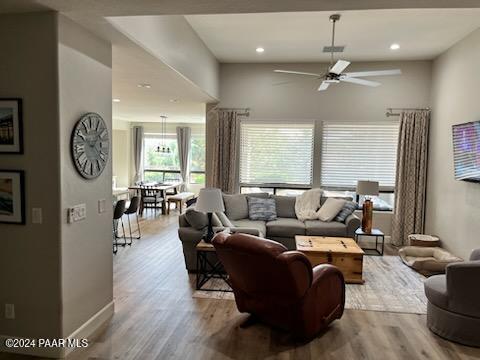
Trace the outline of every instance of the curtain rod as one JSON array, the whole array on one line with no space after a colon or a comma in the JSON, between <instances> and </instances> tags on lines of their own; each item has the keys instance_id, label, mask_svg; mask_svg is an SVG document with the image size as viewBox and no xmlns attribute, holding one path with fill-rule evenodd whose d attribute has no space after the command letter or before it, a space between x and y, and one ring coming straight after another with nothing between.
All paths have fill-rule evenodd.
<instances>
[{"instance_id":1,"label":"curtain rod","mask_svg":"<svg viewBox=\"0 0 480 360\"><path fill-rule=\"evenodd\" d=\"M395 113L392 111L397 110L401 110L399 111L408 110L425 110L427 111L432 110L428 107L426 108L387 108L386 116L388 117L393 116L398 116L402 115L399 113Z\"/></svg>"},{"instance_id":2,"label":"curtain rod","mask_svg":"<svg viewBox=\"0 0 480 360\"><path fill-rule=\"evenodd\" d=\"M217 108L217 110L238 111L245 111L242 113L238 113L238 115L243 116L249 117L250 113L250 108Z\"/></svg>"}]
</instances>

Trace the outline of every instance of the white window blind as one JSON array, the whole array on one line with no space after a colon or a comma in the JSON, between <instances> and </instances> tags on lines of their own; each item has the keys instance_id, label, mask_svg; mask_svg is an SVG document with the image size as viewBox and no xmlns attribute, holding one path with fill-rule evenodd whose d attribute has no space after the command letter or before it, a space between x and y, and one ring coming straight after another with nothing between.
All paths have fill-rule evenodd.
<instances>
[{"instance_id":1,"label":"white window blind","mask_svg":"<svg viewBox=\"0 0 480 360\"><path fill-rule=\"evenodd\" d=\"M399 125L398 121L354 122L333 122L326 121L323 126L321 179L322 187L350 189L355 189L357 180L367 180L378 181L382 190L391 190L395 187L396 160Z\"/></svg>"},{"instance_id":2,"label":"white window blind","mask_svg":"<svg viewBox=\"0 0 480 360\"><path fill-rule=\"evenodd\" d=\"M242 122L240 132L240 184L275 184L312 185L313 160L314 123L292 124L286 124Z\"/></svg>"}]
</instances>

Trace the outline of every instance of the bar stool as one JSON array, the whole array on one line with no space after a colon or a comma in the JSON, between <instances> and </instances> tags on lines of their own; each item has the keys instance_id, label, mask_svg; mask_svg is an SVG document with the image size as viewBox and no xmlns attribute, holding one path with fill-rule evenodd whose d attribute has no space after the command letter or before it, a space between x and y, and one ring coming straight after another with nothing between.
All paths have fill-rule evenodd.
<instances>
[{"instance_id":1,"label":"bar stool","mask_svg":"<svg viewBox=\"0 0 480 360\"><path fill-rule=\"evenodd\" d=\"M125 211L125 200L118 200L115 205L115 207L113 213L113 253L116 254L119 245L124 247L127 243L125 234L125 230L122 217ZM120 220L122 227L123 236L124 242L123 244L119 244L116 239L120 238L118 235L118 224L119 220Z\"/></svg>"},{"instance_id":2,"label":"bar stool","mask_svg":"<svg viewBox=\"0 0 480 360\"><path fill-rule=\"evenodd\" d=\"M132 232L130 218L131 213L136 215L136 217L138 236L136 239L140 239L141 237L141 233L139 221L138 216L138 211L140 200L139 196L135 196L131 198L129 206L125 211L124 214L127 215L130 235L130 245L133 239Z\"/></svg>"}]
</instances>

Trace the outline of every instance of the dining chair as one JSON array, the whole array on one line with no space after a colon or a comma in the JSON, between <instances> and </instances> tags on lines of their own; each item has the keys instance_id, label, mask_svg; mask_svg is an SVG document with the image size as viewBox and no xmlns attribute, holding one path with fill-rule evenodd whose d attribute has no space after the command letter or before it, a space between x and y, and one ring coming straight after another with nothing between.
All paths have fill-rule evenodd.
<instances>
[{"instance_id":1,"label":"dining chair","mask_svg":"<svg viewBox=\"0 0 480 360\"><path fill-rule=\"evenodd\" d=\"M136 237L136 239L140 239L141 237L141 233L139 221L138 216L138 212L140 200L139 196L135 196L131 198L130 203L128 207L123 214L127 215L129 229L130 235L130 244L132 241L133 237L131 225L130 216L131 215L135 214L136 218L137 226L138 237Z\"/></svg>"},{"instance_id":2,"label":"dining chair","mask_svg":"<svg viewBox=\"0 0 480 360\"><path fill-rule=\"evenodd\" d=\"M127 245L124 226L123 219L122 217L125 211L125 204L126 204L125 200L118 200L115 205L115 207L113 213L113 253L116 254L118 249L118 246L123 246ZM120 238L120 236L118 236L118 225L119 221L121 222L123 238L124 240L123 244L119 244L116 240Z\"/></svg>"},{"instance_id":3,"label":"dining chair","mask_svg":"<svg viewBox=\"0 0 480 360\"><path fill-rule=\"evenodd\" d=\"M141 210L142 213L144 208L151 208L155 209L155 213L158 208L162 209L162 205L163 199L159 190L155 186L147 185L140 185L141 201L142 205Z\"/></svg>"}]
</instances>

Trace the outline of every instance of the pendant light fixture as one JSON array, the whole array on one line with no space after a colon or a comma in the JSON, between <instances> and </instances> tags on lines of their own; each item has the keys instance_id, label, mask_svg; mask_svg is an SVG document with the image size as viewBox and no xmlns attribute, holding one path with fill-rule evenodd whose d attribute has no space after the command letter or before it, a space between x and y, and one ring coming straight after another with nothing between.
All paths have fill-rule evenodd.
<instances>
[{"instance_id":1,"label":"pendant light fixture","mask_svg":"<svg viewBox=\"0 0 480 360\"><path fill-rule=\"evenodd\" d=\"M159 146L158 144L156 151L160 153L171 153L171 149L167 146L166 145L166 124L167 116L163 115L159 117L161 117L161 141Z\"/></svg>"}]
</instances>

